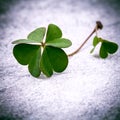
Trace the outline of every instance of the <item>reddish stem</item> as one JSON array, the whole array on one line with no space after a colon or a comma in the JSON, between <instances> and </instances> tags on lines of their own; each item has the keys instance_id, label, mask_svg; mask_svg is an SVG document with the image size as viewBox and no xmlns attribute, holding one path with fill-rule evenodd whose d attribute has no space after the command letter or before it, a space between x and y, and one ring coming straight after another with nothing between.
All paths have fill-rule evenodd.
<instances>
[{"instance_id":1,"label":"reddish stem","mask_svg":"<svg viewBox=\"0 0 120 120\"><path fill-rule=\"evenodd\" d=\"M80 47L73 52L67 55L69 56L69 57L74 55L80 51L81 49L89 39L98 29L102 29L103 27L102 23L100 21L96 21L96 25L94 29L91 33L80 46Z\"/></svg>"}]
</instances>

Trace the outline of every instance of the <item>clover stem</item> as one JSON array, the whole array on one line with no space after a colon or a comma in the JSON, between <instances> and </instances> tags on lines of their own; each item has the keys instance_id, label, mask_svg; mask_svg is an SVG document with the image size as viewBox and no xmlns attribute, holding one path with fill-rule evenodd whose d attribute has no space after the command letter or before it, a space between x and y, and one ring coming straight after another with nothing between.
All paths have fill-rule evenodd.
<instances>
[{"instance_id":1,"label":"clover stem","mask_svg":"<svg viewBox=\"0 0 120 120\"><path fill-rule=\"evenodd\" d=\"M69 54L68 53L68 57L72 56L79 52L81 49L89 39L96 31L96 34L98 29L102 29L103 27L102 23L100 21L96 21L96 25L94 29L90 34L80 46L80 47L73 52Z\"/></svg>"}]
</instances>

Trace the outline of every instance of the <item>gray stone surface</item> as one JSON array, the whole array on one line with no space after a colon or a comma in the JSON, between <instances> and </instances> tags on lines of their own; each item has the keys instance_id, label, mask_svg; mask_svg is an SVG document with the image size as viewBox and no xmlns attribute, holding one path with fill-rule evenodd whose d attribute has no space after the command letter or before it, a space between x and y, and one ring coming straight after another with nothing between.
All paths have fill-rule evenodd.
<instances>
[{"instance_id":1,"label":"gray stone surface","mask_svg":"<svg viewBox=\"0 0 120 120\"><path fill-rule=\"evenodd\" d=\"M109 39L116 42L120 45L120 1L116 0L107 0L109 1L101 0L102 1L96 0L59 0L22 0L14 3L14 0L11 3L7 2L5 7L4 12L0 12L0 120L120 120L120 54L120 50L114 55L105 60L100 59L98 56L98 47L93 55L90 55L89 52L92 47L92 37L90 40L78 54L69 59L69 66L63 73L59 74L55 74L50 78L45 78L43 75L37 79L32 77L29 73L26 66L19 65L15 59L12 54L13 45L10 43L14 40L21 38L26 38L27 34L36 28L42 26L46 26L50 23L57 24L62 29L64 37L71 39L73 44L71 48L66 49L64 50L68 53L72 52L75 48L79 46L94 27L96 20L101 20L104 25L104 29L98 33L102 37Z\"/></svg>"}]
</instances>

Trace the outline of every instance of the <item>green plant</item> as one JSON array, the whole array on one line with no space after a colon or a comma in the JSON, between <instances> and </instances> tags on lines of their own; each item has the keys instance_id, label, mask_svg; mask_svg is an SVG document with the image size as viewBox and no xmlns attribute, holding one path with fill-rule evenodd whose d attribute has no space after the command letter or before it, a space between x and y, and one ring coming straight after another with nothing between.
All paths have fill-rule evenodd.
<instances>
[{"instance_id":1,"label":"green plant","mask_svg":"<svg viewBox=\"0 0 120 120\"><path fill-rule=\"evenodd\" d=\"M47 77L49 77L53 75L53 71L58 72L63 72L66 68L68 64L68 57L72 56L79 52L81 49L89 39L95 32L96 34L98 30L103 28L103 26L101 22L99 21L97 21L94 29L91 33L82 44L80 47L70 54L68 55L60 48L66 48L72 45L71 41L65 38L62 38L62 32L59 27L53 24L49 24L48 26L47 33L45 28L44 27L38 28L32 32L27 36L27 39L21 39L13 42L11 43L16 44L13 49L13 52L14 56L20 64L24 65L28 65L29 72L30 72L32 76L37 77L39 77L42 71ZM116 43L108 41L98 37L97 34L96 35L93 40L93 50L92 48L91 53L93 52L96 46L100 43L101 43L100 51L99 52L99 56L102 58L107 58L109 52L109 54L111 54L115 53L118 49L118 45ZM46 34L46 39L45 37Z\"/></svg>"},{"instance_id":2,"label":"green plant","mask_svg":"<svg viewBox=\"0 0 120 120\"><path fill-rule=\"evenodd\" d=\"M100 51L99 52L99 56L102 58L107 58L108 56L108 52L109 54L113 54L118 50L118 46L115 42L111 42L107 40L105 40L103 39L98 37L97 32L98 30L103 28L103 26L101 22L100 21L96 21L96 25L92 32L91 33L80 46L80 47L70 54L67 56L72 56L79 52L81 49L93 34L96 33L96 35L93 40L93 48L90 52L90 53L94 53L93 52L96 46L100 43L101 43Z\"/></svg>"},{"instance_id":3,"label":"green plant","mask_svg":"<svg viewBox=\"0 0 120 120\"><path fill-rule=\"evenodd\" d=\"M64 38L60 38L62 37L62 33L60 29L60 28L53 24L49 24L47 32L45 42L44 40L46 29L43 27L37 29L32 32L28 35L27 39L22 39L14 41L13 44L16 44L13 50L13 53L18 62L23 65L28 65L29 72L30 72L32 76L37 77L38 78L42 71L47 77L50 77L53 73L53 71L57 72L61 72L64 71L68 64L68 57L64 51L60 48L65 48L71 46L71 44L72 44L70 40Z\"/></svg>"},{"instance_id":4,"label":"green plant","mask_svg":"<svg viewBox=\"0 0 120 120\"><path fill-rule=\"evenodd\" d=\"M93 52L96 46L100 43L101 43L100 51L99 52L99 56L102 58L107 58L108 57L108 53L111 54L115 53L117 51L118 47L118 45L116 43L108 41L109 40L105 40L96 36L95 36L93 40L93 49L89 52L92 53Z\"/></svg>"}]
</instances>

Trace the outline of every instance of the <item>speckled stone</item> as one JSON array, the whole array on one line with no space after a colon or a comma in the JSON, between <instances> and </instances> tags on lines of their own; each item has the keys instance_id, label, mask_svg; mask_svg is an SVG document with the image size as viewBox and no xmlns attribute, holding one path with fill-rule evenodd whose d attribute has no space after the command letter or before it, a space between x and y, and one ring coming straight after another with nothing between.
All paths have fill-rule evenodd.
<instances>
[{"instance_id":1,"label":"speckled stone","mask_svg":"<svg viewBox=\"0 0 120 120\"><path fill-rule=\"evenodd\" d=\"M98 35L106 39L108 39L118 43L120 45L120 1L118 0L100 0L102 1L96 0L51 0L22 0L14 3L14 0L12 0L12 3L7 2L5 7L4 12L0 12L0 120L120 120L120 50L114 55L109 56L108 59L104 60L99 58L98 55L99 45L94 54L89 53L92 47L92 37L80 52L74 56L69 59L69 66L63 73L59 74L54 74L51 78L47 78L42 74L38 79L34 78L30 75L26 66L22 66L18 64L14 57L12 53L13 46L11 42L17 39L24 38L33 30L38 27L46 26L46 28L49 23L53 23L57 25L61 28L63 32L63 36L70 39L73 43L72 47L64 50L69 53L76 49L80 45L93 29L95 25L96 20L101 20L104 26L103 30L99 31Z\"/></svg>"}]
</instances>

